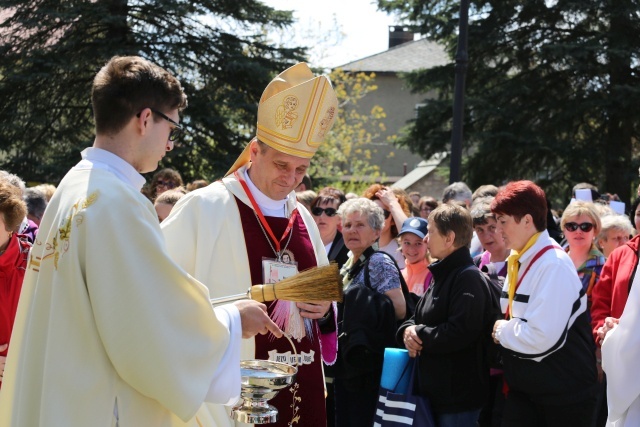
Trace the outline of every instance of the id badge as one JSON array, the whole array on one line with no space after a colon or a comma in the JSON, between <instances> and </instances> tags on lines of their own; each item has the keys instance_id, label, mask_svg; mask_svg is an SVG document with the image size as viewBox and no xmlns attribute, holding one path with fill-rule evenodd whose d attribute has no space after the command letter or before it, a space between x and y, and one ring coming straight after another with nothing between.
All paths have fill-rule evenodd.
<instances>
[{"instance_id":1,"label":"id badge","mask_svg":"<svg viewBox=\"0 0 640 427\"><path fill-rule=\"evenodd\" d=\"M298 272L297 263L287 263L270 258L263 258L262 262L263 284L269 284L276 283L286 278L296 275Z\"/></svg>"}]
</instances>

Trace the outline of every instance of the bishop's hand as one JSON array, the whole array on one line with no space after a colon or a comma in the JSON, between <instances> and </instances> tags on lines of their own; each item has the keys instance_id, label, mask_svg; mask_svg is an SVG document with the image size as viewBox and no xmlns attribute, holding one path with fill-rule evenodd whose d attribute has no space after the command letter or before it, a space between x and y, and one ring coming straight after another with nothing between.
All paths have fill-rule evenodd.
<instances>
[{"instance_id":1,"label":"bishop's hand","mask_svg":"<svg viewBox=\"0 0 640 427\"><path fill-rule=\"evenodd\" d=\"M316 320L322 319L329 312L331 305L331 301L315 301L311 302L301 302L295 303L300 311L300 315L305 318Z\"/></svg>"}]
</instances>

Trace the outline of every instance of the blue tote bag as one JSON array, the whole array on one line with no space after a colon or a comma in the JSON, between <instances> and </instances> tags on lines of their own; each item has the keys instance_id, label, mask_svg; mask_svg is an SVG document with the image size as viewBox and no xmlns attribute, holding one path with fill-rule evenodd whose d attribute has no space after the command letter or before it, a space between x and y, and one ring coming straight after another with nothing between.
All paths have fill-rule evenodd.
<instances>
[{"instance_id":1,"label":"blue tote bag","mask_svg":"<svg viewBox=\"0 0 640 427\"><path fill-rule=\"evenodd\" d=\"M405 357L406 350L386 349L393 351L392 355L385 351L385 363L374 420L373 427L436 427L429 402L426 397L413 394L413 384L416 377L418 363L416 358ZM398 361L404 361L403 367L398 376ZM393 373L385 376L385 371ZM389 382L393 379L394 383Z\"/></svg>"}]
</instances>

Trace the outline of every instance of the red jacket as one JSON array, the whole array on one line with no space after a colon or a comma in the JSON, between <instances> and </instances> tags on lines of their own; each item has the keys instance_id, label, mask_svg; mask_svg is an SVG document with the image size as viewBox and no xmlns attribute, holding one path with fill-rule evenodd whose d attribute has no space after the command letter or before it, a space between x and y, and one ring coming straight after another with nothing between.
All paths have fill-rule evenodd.
<instances>
[{"instance_id":1,"label":"red jacket","mask_svg":"<svg viewBox=\"0 0 640 427\"><path fill-rule=\"evenodd\" d=\"M594 287L592 292L591 321L594 338L598 343L597 335L597 331L604 323L606 317L620 318L624 309L630 289L631 282L638 266L638 249L640 245L640 235L637 235L624 245L616 249L610 254L603 267L599 280Z\"/></svg>"},{"instance_id":2,"label":"red jacket","mask_svg":"<svg viewBox=\"0 0 640 427\"><path fill-rule=\"evenodd\" d=\"M10 240L7 249L0 257L0 346L9 343L23 280L26 270L29 250L31 245L14 233ZM6 356L7 350L0 352L0 356Z\"/></svg>"}]
</instances>

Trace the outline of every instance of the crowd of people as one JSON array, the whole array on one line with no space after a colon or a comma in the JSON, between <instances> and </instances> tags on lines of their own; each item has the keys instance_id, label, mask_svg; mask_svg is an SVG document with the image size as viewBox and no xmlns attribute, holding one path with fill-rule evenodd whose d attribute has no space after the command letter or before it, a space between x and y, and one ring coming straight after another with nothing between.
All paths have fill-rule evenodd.
<instances>
[{"instance_id":1,"label":"crowd of people","mask_svg":"<svg viewBox=\"0 0 640 427\"><path fill-rule=\"evenodd\" d=\"M639 298L640 197L623 213L610 202L619 200L587 183L575 184L572 200L560 211L552 211L543 189L530 180L470 188L462 182L453 183L437 196L375 183L356 195L334 187L314 188L308 172L314 154L340 112L331 83L300 63L280 73L265 89L259 104L257 133L224 177L211 183L202 179L185 184L179 172L168 167L155 172L149 182L140 174L153 172L180 134L180 113L188 102L176 77L141 57L113 57L95 77L92 94L97 139L56 187L49 184L28 187L17 174L0 170L0 426L89 425L234 426L228 409L239 397L241 359L265 359L295 364L298 370L294 384L271 401L280 414L272 426L365 427L373 426L386 347L403 347L416 362L414 393L428 398L437 427L616 426L640 425L640 382L633 364L640 350L638 309L625 309L627 300ZM264 304L248 300L212 307L210 299L244 292L248 286L276 281L330 262L339 264L345 301L275 301ZM113 105L128 105L115 114Z\"/></svg>"}]
</instances>

